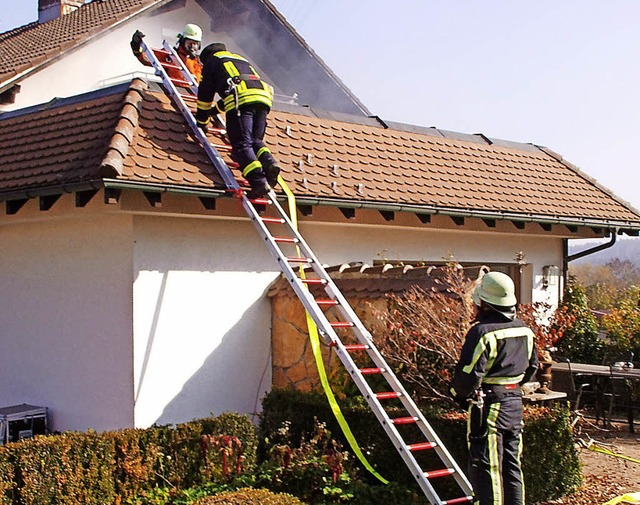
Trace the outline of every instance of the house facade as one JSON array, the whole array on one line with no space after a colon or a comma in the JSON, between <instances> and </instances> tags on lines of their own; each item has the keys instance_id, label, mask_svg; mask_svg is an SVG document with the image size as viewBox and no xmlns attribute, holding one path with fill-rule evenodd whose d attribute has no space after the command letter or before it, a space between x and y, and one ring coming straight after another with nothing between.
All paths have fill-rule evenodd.
<instances>
[{"instance_id":1,"label":"house facade","mask_svg":"<svg viewBox=\"0 0 640 505\"><path fill-rule=\"evenodd\" d=\"M239 203L227 193L219 175L152 73L132 56L128 44L134 29L142 30L150 47L175 38L185 22L197 21L204 28L204 43L219 41L254 60L259 72L274 85L279 98L270 116L267 142L283 167L283 177L296 196L300 231L323 264L439 264L452 259L464 265L485 265L509 273L516 281L521 301L559 303L569 238L596 238L640 231L640 214L553 152L538 146L383 121L373 116L310 49L268 1L192 0L180 1L110 0L79 5L64 15L0 35L0 99L0 282L4 288L0 308L2 351L0 358L0 406L24 403L49 407L52 430L101 430L179 422L227 411L255 413L272 383L272 313L268 290L281 272ZM29 60L9 59L11 48L23 44L40 48ZM266 29L257 35L246 29L258 20ZM293 76L288 66L293 59L302 71Z\"/></svg>"}]
</instances>

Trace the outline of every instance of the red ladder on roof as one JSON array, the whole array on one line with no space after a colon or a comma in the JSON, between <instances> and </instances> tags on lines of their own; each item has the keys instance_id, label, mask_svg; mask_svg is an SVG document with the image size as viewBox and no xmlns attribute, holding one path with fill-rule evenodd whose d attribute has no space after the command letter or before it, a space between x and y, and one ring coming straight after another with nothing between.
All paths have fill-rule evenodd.
<instances>
[{"instance_id":1,"label":"red ladder on roof","mask_svg":"<svg viewBox=\"0 0 640 505\"><path fill-rule=\"evenodd\" d=\"M184 79L172 80L167 74L164 63L143 43L142 48L164 83L166 90L187 121L196 137L221 175L228 189L240 196L242 204L291 286L313 319L323 340L335 349L338 356L431 504L446 505L469 503L473 502L471 485L373 343L371 336L278 202L273 191L261 199L249 200L241 189L231 170L220 156L217 149L224 147L213 145L198 127L192 112L185 102L197 96L197 86L193 78L170 46L165 41L164 49L172 55L172 64L182 68ZM454 479L448 488L459 488L459 496L443 499L437 494L432 480ZM436 468L424 470L418 460L417 455L425 451L437 455ZM406 415L392 418L387 411L395 399ZM177 91L176 85L184 87L185 83L193 95L187 97ZM256 207L269 208L276 215L262 216ZM324 291L322 297L315 297L309 286L315 286ZM308 267L304 275L299 275L296 271L301 262ZM369 366L361 366L355 362L366 360ZM407 432L406 427L414 428ZM333 307L336 311L327 311ZM376 377L377 381L368 378Z\"/></svg>"}]
</instances>

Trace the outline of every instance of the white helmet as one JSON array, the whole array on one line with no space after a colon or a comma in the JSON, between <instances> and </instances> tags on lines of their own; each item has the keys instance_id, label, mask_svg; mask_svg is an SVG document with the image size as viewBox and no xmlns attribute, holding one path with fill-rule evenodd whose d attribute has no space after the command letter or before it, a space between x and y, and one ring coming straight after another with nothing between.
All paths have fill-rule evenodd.
<instances>
[{"instance_id":1,"label":"white helmet","mask_svg":"<svg viewBox=\"0 0 640 505\"><path fill-rule=\"evenodd\" d=\"M198 25L189 23L191 24L186 24L182 32L177 37L182 38L193 40L201 43L202 39L202 29Z\"/></svg>"},{"instance_id":2,"label":"white helmet","mask_svg":"<svg viewBox=\"0 0 640 505\"><path fill-rule=\"evenodd\" d=\"M472 299L476 305L480 305L481 300L493 305L503 307L512 307L516 305L517 301L515 294L515 286L513 280L506 274L499 272L489 272L483 276L480 284L475 290L472 296Z\"/></svg>"}]
</instances>

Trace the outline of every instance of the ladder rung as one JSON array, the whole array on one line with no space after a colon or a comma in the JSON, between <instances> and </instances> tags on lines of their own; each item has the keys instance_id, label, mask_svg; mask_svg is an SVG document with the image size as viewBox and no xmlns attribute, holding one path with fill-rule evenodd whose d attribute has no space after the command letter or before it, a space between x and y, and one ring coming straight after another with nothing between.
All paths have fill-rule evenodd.
<instances>
[{"instance_id":1,"label":"ladder rung","mask_svg":"<svg viewBox=\"0 0 640 505\"><path fill-rule=\"evenodd\" d=\"M401 417L403 418L399 418L391 419L391 423L400 425L401 424L410 424L415 423L419 420L418 419L417 417Z\"/></svg>"},{"instance_id":2,"label":"ladder rung","mask_svg":"<svg viewBox=\"0 0 640 505\"><path fill-rule=\"evenodd\" d=\"M394 392L393 391L389 392L375 393L376 398L380 400L391 399L399 398L403 394L399 392Z\"/></svg>"},{"instance_id":3,"label":"ladder rung","mask_svg":"<svg viewBox=\"0 0 640 505\"><path fill-rule=\"evenodd\" d=\"M382 368L362 368L361 370L360 368L360 373L364 375L371 375L384 373L385 370Z\"/></svg>"},{"instance_id":4,"label":"ladder rung","mask_svg":"<svg viewBox=\"0 0 640 505\"><path fill-rule=\"evenodd\" d=\"M299 241L300 240L294 237L274 236L274 241L278 243L298 243Z\"/></svg>"},{"instance_id":5,"label":"ladder rung","mask_svg":"<svg viewBox=\"0 0 640 505\"><path fill-rule=\"evenodd\" d=\"M261 217L262 221L266 223L276 223L281 224L285 223L285 220L283 218L271 217Z\"/></svg>"},{"instance_id":6,"label":"ladder rung","mask_svg":"<svg viewBox=\"0 0 640 505\"><path fill-rule=\"evenodd\" d=\"M451 475L452 474L456 472L453 468L446 468L444 469L436 470L428 472L424 472L424 477L429 479L433 478L437 478Z\"/></svg>"},{"instance_id":7,"label":"ladder rung","mask_svg":"<svg viewBox=\"0 0 640 505\"><path fill-rule=\"evenodd\" d=\"M366 350L370 347L369 346L365 344L346 344L348 345L344 345L345 350L350 351L359 351Z\"/></svg>"},{"instance_id":8,"label":"ladder rung","mask_svg":"<svg viewBox=\"0 0 640 505\"><path fill-rule=\"evenodd\" d=\"M335 306L339 304L340 303L336 300L330 299L315 299L316 303L321 306Z\"/></svg>"},{"instance_id":9,"label":"ladder rung","mask_svg":"<svg viewBox=\"0 0 640 505\"><path fill-rule=\"evenodd\" d=\"M313 278L311 279L300 279L302 283L316 285L326 284L327 281L325 279L321 279Z\"/></svg>"},{"instance_id":10,"label":"ladder rung","mask_svg":"<svg viewBox=\"0 0 640 505\"><path fill-rule=\"evenodd\" d=\"M297 263L312 263L313 261L312 259L303 257L288 257L286 258L288 262Z\"/></svg>"},{"instance_id":11,"label":"ladder rung","mask_svg":"<svg viewBox=\"0 0 640 505\"><path fill-rule=\"evenodd\" d=\"M229 145L219 144L215 144L211 143L211 146L217 150L219 151L230 152L232 149L233 148Z\"/></svg>"},{"instance_id":12,"label":"ladder rung","mask_svg":"<svg viewBox=\"0 0 640 505\"><path fill-rule=\"evenodd\" d=\"M180 94L180 97L185 101L197 101L197 97L195 95L189 94Z\"/></svg>"},{"instance_id":13,"label":"ladder rung","mask_svg":"<svg viewBox=\"0 0 640 505\"><path fill-rule=\"evenodd\" d=\"M435 443L429 442L421 442L423 443L419 443L411 444L407 446L410 451L417 451L433 449L436 445Z\"/></svg>"},{"instance_id":14,"label":"ladder rung","mask_svg":"<svg viewBox=\"0 0 640 505\"><path fill-rule=\"evenodd\" d=\"M447 500L446 499L443 503L442 501L443 505L452 505L466 503L471 503L473 500L473 496L466 496L464 497Z\"/></svg>"},{"instance_id":15,"label":"ladder rung","mask_svg":"<svg viewBox=\"0 0 640 505\"><path fill-rule=\"evenodd\" d=\"M263 198L256 198L254 199L250 199L250 202L256 204L263 205L267 205L271 203L269 199Z\"/></svg>"},{"instance_id":16,"label":"ladder rung","mask_svg":"<svg viewBox=\"0 0 640 505\"><path fill-rule=\"evenodd\" d=\"M171 80L176 86L183 87L189 87L190 85L190 83L188 81L180 79L171 79Z\"/></svg>"},{"instance_id":17,"label":"ladder rung","mask_svg":"<svg viewBox=\"0 0 640 505\"><path fill-rule=\"evenodd\" d=\"M170 63L165 62L161 62L162 67L166 69L172 69L180 71L180 67L177 65Z\"/></svg>"},{"instance_id":18,"label":"ladder rung","mask_svg":"<svg viewBox=\"0 0 640 505\"><path fill-rule=\"evenodd\" d=\"M152 50L154 54L159 55L166 57L170 55L171 54L167 51L163 49L159 48Z\"/></svg>"},{"instance_id":19,"label":"ladder rung","mask_svg":"<svg viewBox=\"0 0 640 505\"><path fill-rule=\"evenodd\" d=\"M331 322L330 325L335 328L346 328L353 327L355 323L351 322L345 322L339 321L337 322Z\"/></svg>"}]
</instances>

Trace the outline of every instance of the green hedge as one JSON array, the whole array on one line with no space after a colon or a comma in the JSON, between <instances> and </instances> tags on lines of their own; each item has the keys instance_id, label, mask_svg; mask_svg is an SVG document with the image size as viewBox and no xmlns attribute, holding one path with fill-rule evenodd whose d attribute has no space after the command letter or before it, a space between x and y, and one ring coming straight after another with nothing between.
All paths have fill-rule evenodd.
<instances>
[{"instance_id":1,"label":"green hedge","mask_svg":"<svg viewBox=\"0 0 640 505\"><path fill-rule=\"evenodd\" d=\"M212 482L224 482L232 478L240 468L241 473L251 473L255 470L257 441L254 427L246 416L228 413L220 416L177 425L125 430L101 433L69 433L51 436L41 436L0 447L0 505L42 505L55 503L59 505L127 503L143 492L158 487L186 488Z\"/></svg>"},{"instance_id":2,"label":"green hedge","mask_svg":"<svg viewBox=\"0 0 640 505\"><path fill-rule=\"evenodd\" d=\"M569 493L579 487L581 480L579 459L572 438L567 405L559 404L553 408L529 407L525 409L525 427L523 435L523 467L528 503L554 499ZM260 424L262 434L270 441L278 439L278 431L286 421L292 441L313 430L315 418L325 423L334 436L349 450L324 396L316 393L303 393L290 390L273 390L264 398ZM414 482L397 452L367 405L342 405L342 410L358 442L369 461L383 477L407 486L415 486ZM436 406L422 407L424 415L462 470L466 472L468 454L466 440L466 416L459 412L451 412ZM430 468L429 460L421 462L423 468ZM411 442L411 435L403 434L406 441ZM391 417L395 417L394 412L389 412ZM402 416L402 411L398 410L398 416Z\"/></svg>"}]
</instances>

